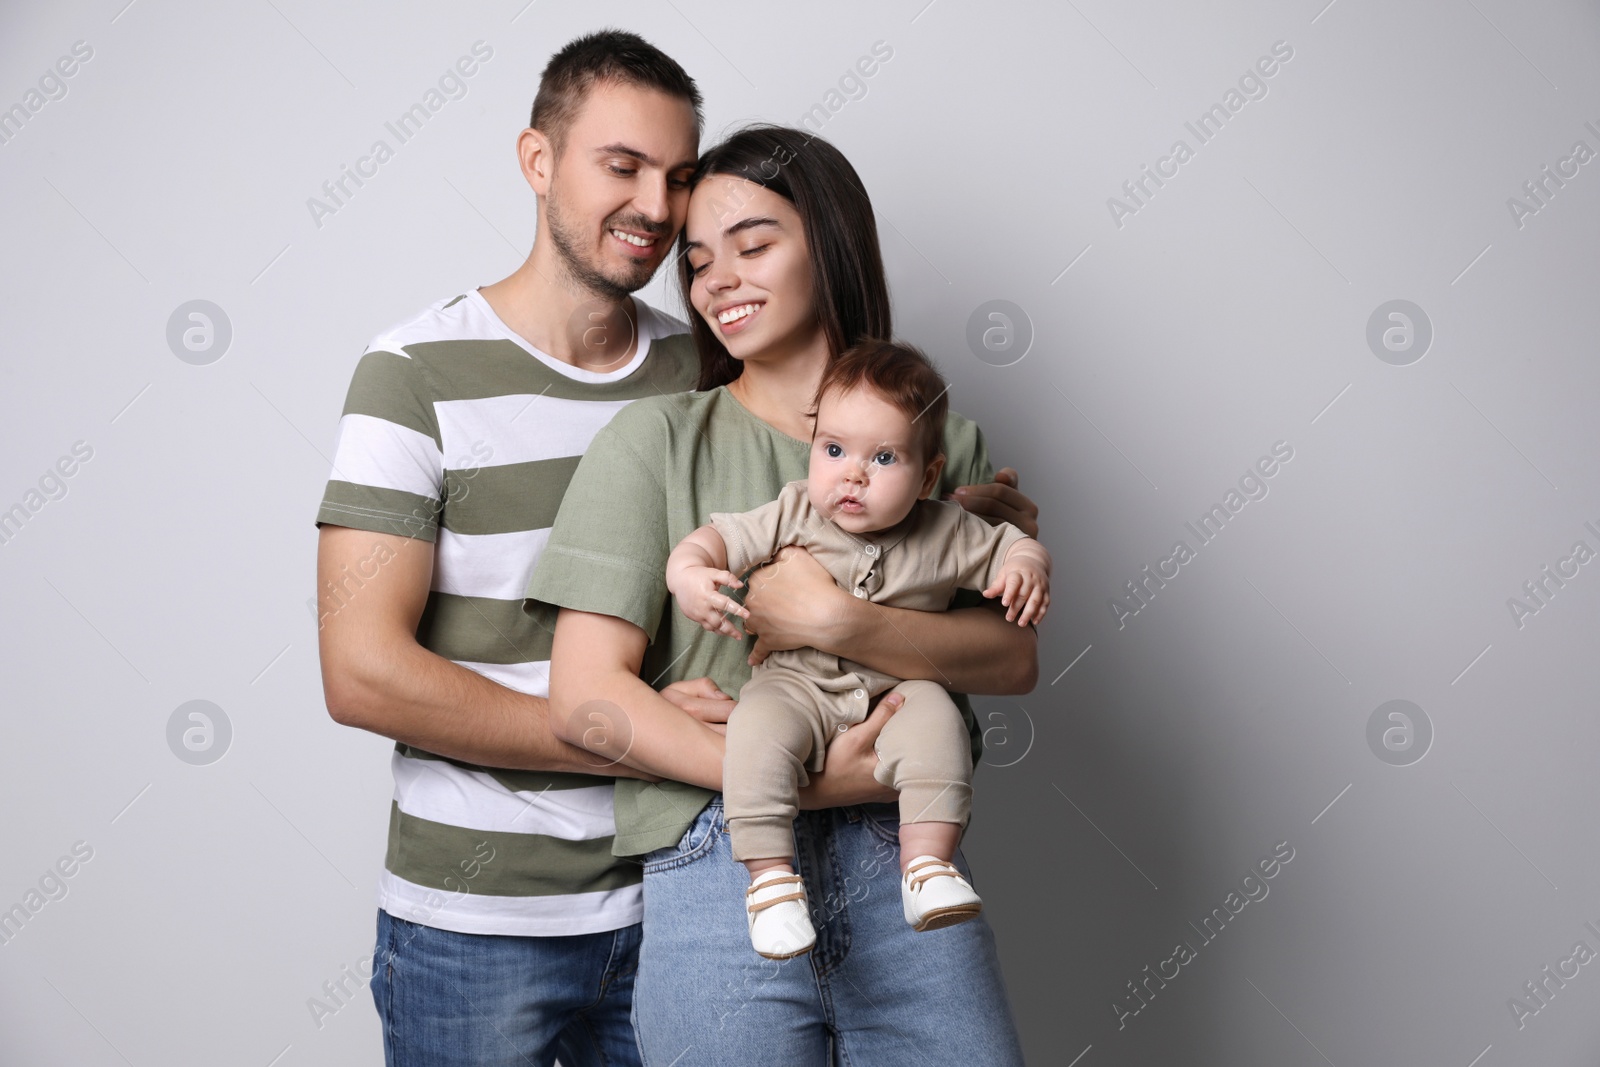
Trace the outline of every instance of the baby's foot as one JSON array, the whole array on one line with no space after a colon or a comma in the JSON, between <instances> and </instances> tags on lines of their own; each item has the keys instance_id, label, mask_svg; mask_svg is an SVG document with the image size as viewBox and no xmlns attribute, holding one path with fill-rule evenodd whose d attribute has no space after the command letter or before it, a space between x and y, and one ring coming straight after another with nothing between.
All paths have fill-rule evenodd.
<instances>
[{"instance_id":1,"label":"baby's foot","mask_svg":"<svg viewBox=\"0 0 1600 1067\"><path fill-rule=\"evenodd\" d=\"M951 926L974 918L981 910L982 902L971 885L950 862L931 855L924 855L911 860L902 879L903 912L907 922L920 932Z\"/></svg>"},{"instance_id":2,"label":"baby's foot","mask_svg":"<svg viewBox=\"0 0 1600 1067\"><path fill-rule=\"evenodd\" d=\"M809 952L815 944L816 936L809 917L803 881L799 875L774 867L758 875L748 889L746 898L748 927L754 948L762 956L771 959L786 959Z\"/></svg>"}]
</instances>

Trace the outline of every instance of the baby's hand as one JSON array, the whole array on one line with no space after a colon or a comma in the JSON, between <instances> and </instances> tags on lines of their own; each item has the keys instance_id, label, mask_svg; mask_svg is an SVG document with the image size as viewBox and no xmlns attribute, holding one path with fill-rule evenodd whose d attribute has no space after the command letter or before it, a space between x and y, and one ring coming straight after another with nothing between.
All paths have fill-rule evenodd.
<instances>
[{"instance_id":1,"label":"baby's hand","mask_svg":"<svg viewBox=\"0 0 1600 1067\"><path fill-rule=\"evenodd\" d=\"M1021 626L1040 622L1045 616L1049 600L1049 574L1046 566L1029 554L1014 552L1006 560L1000 575L991 587L982 591L985 597L999 597L1007 609L1006 621L1014 620Z\"/></svg>"},{"instance_id":2,"label":"baby's hand","mask_svg":"<svg viewBox=\"0 0 1600 1067\"><path fill-rule=\"evenodd\" d=\"M725 616L730 612L742 618L749 618L749 612L737 602L720 591L720 587L743 588L743 583L729 571L703 566L691 566L683 569L678 584L681 588L672 590L679 607L687 617L696 622L709 632L723 634L742 641L746 635Z\"/></svg>"}]
</instances>

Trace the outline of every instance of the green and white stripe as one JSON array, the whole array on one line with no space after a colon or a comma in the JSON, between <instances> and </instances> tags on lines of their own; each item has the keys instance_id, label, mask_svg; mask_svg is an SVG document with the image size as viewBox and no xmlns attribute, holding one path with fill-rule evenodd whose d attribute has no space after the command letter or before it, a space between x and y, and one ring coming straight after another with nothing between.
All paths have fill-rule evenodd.
<instances>
[{"instance_id":1,"label":"green and white stripe","mask_svg":"<svg viewBox=\"0 0 1600 1067\"><path fill-rule=\"evenodd\" d=\"M639 334L636 354L626 365L604 374L575 368L530 347L503 324L476 290L436 305L374 339L356 369L340 424L335 458L317 522L413 537L436 544L432 588L416 634L423 647L514 690L545 697L556 607L524 603L524 594L574 470L595 434L634 399L692 390L699 367L685 326L637 301ZM611 856L615 828L610 777L478 768L399 744L391 761L396 785L379 904L393 916L460 932L549 936L611 930L642 918L639 867Z\"/></svg>"}]
</instances>

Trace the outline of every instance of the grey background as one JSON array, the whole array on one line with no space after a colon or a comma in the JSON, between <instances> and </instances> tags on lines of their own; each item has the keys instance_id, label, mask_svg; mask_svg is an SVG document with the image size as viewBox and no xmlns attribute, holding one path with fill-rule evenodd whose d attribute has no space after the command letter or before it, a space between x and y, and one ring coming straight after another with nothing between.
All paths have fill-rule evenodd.
<instances>
[{"instance_id":1,"label":"grey background","mask_svg":"<svg viewBox=\"0 0 1600 1067\"><path fill-rule=\"evenodd\" d=\"M1600 565L1587 565L1519 628L1506 602L1600 524L1594 424L1600 162L1590 163L1520 228L1506 202L1581 139L1600 151L1600 24L1594 3L1496 0L1033 4L955 0L763 5L517 1L464 5L112 2L8 6L0 20L0 106L10 107L79 39L94 55L0 152L7 255L0 509L19 502L78 440L94 454L0 551L6 673L0 908L10 908L79 840L94 854L0 952L0 1058L9 1063L353 1064L382 1062L376 1017L365 991L317 1026L307 1001L370 952L390 785L386 741L333 724L322 707L312 613L315 511L349 373L369 336L432 301L508 274L531 245L535 205L512 156L544 60L572 35L613 23L639 31L682 61L707 94L709 139L745 119L797 122L880 39L895 54L821 129L858 167L876 201L902 334L930 351L1040 509L1058 569L1034 695L981 701L992 744L968 845L1032 1062L1069 1064L1593 1064L1600 1053L1600 966L1585 966L1520 1028L1507 1002L1600 925L1593 700ZM494 58L334 216L312 222L311 198L480 39ZM1122 628L1109 603L1280 440L1295 454L1212 542ZM1295 56L1120 229L1106 201L1157 159L1278 40ZM1420 305L1434 330L1425 358L1395 367L1367 347L1368 316L1395 298ZM230 319L231 347L208 366L181 361L167 345L168 317L194 299L213 300ZM1388 700L1413 701L1434 730L1425 759L1396 767L1368 748L1368 718ZM995 298L1023 308L1034 334L1026 357L1005 367L968 349L968 317ZM221 759L196 765L168 748L168 719L194 699L220 706L233 735ZM1280 841L1295 856L1211 945L1191 930ZM1119 1019L1116 1003L1183 938L1199 953L1139 1014Z\"/></svg>"}]
</instances>

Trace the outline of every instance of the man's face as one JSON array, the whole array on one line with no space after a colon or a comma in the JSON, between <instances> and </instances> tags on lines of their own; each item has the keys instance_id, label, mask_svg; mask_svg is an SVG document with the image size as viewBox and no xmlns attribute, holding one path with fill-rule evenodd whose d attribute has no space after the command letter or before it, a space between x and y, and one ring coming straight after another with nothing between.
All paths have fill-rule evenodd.
<instances>
[{"instance_id":1,"label":"man's face","mask_svg":"<svg viewBox=\"0 0 1600 1067\"><path fill-rule=\"evenodd\" d=\"M600 298L618 299L646 285L662 262L684 221L688 202L688 181L695 166L697 147L695 116L689 102L652 89L604 82L592 86L566 134L547 192L545 219L553 245L576 281Z\"/></svg>"}]
</instances>

